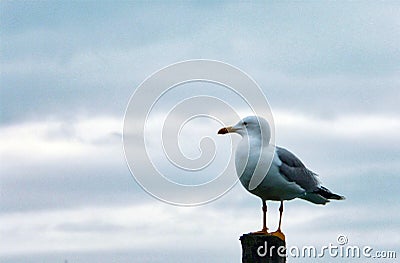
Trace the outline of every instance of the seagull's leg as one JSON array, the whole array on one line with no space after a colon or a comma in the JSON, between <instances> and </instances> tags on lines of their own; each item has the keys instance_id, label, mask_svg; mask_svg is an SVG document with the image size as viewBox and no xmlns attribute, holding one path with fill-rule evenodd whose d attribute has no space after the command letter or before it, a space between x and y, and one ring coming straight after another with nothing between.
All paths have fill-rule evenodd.
<instances>
[{"instance_id":1,"label":"seagull's leg","mask_svg":"<svg viewBox=\"0 0 400 263\"><path fill-rule=\"evenodd\" d=\"M256 232L252 232L252 234L258 234L256 235L263 234L261 235L269 234L268 231L267 224L266 220L267 222L267 205L265 200L262 200L263 206L262 204L263 218L263 226L262 230Z\"/></svg>"},{"instance_id":2,"label":"seagull's leg","mask_svg":"<svg viewBox=\"0 0 400 263\"><path fill-rule=\"evenodd\" d=\"M283 202L282 200L279 208L280 216L279 220L279 224L277 232L281 232L281 225L283 210Z\"/></svg>"},{"instance_id":3,"label":"seagull's leg","mask_svg":"<svg viewBox=\"0 0 400 263\"><path fill-rule=\"evenodd\" d=\"M262 208L263 214L263 227L261 231L262 232L268 233L267 222L266 224L267 216L267 205L265 200L262 200L263 204Z\"/></svg>"},{"instance_id":4,"label":"seagull's leg","mask_svg":"<svg viewBox=\"0 0 400 263\"><path fill-rule=\"evenodd\" d=\"M281 230L281 225L283 210L283 202L282 200L279 208L280 215L279 222L279 223L277 231L276 231L270 234L277 237L278 237L282 240L285 240L285 236Z\"/></svg>"}]
</instances>

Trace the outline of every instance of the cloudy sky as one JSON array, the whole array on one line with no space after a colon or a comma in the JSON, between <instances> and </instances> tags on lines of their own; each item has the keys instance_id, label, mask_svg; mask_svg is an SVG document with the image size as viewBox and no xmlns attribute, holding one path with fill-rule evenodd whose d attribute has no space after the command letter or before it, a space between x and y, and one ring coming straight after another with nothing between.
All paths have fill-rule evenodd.
<instances>
[{"instance_id":1,"label":"cloudy sky","mask_svg":"<svg viewBox=\"0 0 400 263\"><path fill-rule=\"evenodd\" d=\"M261 220L260 200L246 192L240 184L219 199L206 205L195 207L171 206L148 195L133 179L125 161L121 137L124 113L130 97L138 85L152 73L172 63L184 60L201 58L223 61L242 69L256 80L267 97L274 114L277 144L290 149L318 174L328 188L346 196L347 200L318 206L299 200L287 202L283 224L288 246L314 245L318 247L335 243L338 234L345 234L352 245L368 245L377 250L395 250L400 257L399 221L400 149L400 48L400 5L396 2L275 2L240 3L220 2L171 2L167 4L159 2L22 2L0 1L0 61L1 65L0 94L0 262L200 262L240 262L241 250L238 238L241 234L260 229ZM271 203L269 211L270 229L277 227L278 205ZM191 134L182 135L182 144L191 139ZM215 134L217 126L201 131Z\"/></svg>"}]
</instances>

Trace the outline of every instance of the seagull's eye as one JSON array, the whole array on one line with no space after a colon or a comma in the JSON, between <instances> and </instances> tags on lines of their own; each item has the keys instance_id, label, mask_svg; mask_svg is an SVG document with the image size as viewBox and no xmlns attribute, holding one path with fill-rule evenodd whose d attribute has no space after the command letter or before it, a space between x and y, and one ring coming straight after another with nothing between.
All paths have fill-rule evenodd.
<instances>
[{"instance_id":1,"label":"seagull's eye","mask_svg":"<svg viewBox=\"0 0 400 263\"><path fill-rule=\"evenodd\" d=\"M247 122L243 122L243 125L247 126Z\"/></svg>"}]
</instances>

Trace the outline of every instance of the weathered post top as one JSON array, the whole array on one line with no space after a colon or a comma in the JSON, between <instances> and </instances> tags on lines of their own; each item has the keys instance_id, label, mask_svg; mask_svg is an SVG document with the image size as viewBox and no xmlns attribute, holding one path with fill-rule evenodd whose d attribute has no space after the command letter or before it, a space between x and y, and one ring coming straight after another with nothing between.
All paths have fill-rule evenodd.
<instances>
[{"instance_id":1,"label":"weathered post top","mask_svg":"<svg viewBox=\"0 0 400 263\"><path fill-rule=\"evenodd\" d=\"M286 262L286 245L285 241L276 236L271 235L259 234L243 234L240 238L242 246L242 263L282 263Z\"/></svg>"}]
</instances>

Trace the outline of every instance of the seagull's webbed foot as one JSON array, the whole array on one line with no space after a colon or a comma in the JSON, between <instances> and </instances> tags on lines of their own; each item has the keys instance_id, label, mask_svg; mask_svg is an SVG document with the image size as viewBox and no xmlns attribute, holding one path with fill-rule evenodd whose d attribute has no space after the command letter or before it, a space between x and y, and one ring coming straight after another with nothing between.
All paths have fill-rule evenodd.
<instances>
[{"instance_id":1,"label":"seagull's webbed foot","mask_svg":"<svg viewBox=\"0 0 400 263\"><path fill-rule=\"evenodd\" d=\"M279 238L284 241L285 241L285 236L283 232L279 229L277 231L270 233L270 235L275 236Z\"/></svg>"},{"instance_id":2,"label":"seagull's webbed foot","mask_svg":"<svg viewBox=\"0 0 400 263\"><path fill-rule=\"evenodd\" d=\"M270 233L268 232L268 228L263 228L262 230L254 232L249 233L251 234L258 235L269 235Z\"/></svg>"}]
</instances>

